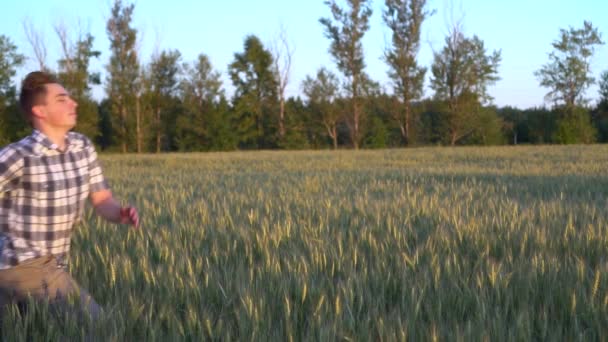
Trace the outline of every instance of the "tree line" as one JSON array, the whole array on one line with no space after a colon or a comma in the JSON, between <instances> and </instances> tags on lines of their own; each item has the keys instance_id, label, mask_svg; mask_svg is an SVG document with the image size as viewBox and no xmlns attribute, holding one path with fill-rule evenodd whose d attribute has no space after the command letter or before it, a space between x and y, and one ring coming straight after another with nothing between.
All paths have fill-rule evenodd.
<instances>
[{"instance_id":1,"label":"tree line","mask_svg":"<svg viewBox=\"0 0 608 342\"><path fill-rule=\"evenodd\" d=\"M107 62L105 79L90 68L91 60L100 56L91 34L79 32L75 35L60 24L54 28L61 44L62 56L54 71L45 64L45 47L33 27L23 24L41 69L55 74L79 104L77 130L92 137L102 150L125 152L193 151L267 149L377 148L427 145L579 143L608 142L608 71L603 72L599 80L592 78L590 66L595 49L604 43L600 32L588 21L579 28L560 29L547 62L535 72L540 86L548 89L547 97L552 106L526 109L494 106L486 88L500 79L498 72L502 51L488 51L479 36L465 36L459 23L452 24L445 38L443 47L434 53L430 68L420 65L417 59L422 24L435 12L427 8L427 0L385 0L382 15L383 22L390 29L391 39L382 56L389 68L390 92L365 72L365 57L362 39L370 27L371 0L325 1L330 15L319 19L338 73L323 66L300 83L301 96L286 97L285 89L289 83L293 53L284 30L273 46L265 46L257 35L248 35L228 66L228 73L234 92L230 97L226 95L220 74L203 52L193 61L184 61L179 50L162 50L154 53L149 63L143 65L137 46L138 32L131 22L136 5L115 0L106 24L111 56ZM17 102L18 85L12 81L25 59L8 36L0 35L0 143L4 145L27 134L29 129L19 112ZM597 81L599 85L599 101L592 105L584 92ZM92 98L91 87L103 84L107 97L98 102ZM428 74L433 94L424 98L423 84Z\"/></svg>"}]
</instances>

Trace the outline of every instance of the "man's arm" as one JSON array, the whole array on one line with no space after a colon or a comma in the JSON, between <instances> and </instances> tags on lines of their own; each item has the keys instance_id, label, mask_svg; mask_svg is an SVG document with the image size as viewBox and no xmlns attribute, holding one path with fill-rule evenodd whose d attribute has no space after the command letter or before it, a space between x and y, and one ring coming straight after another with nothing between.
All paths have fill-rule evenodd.
<instances>
[{"instance_id":1,"label":"man's arm","mask_svg":"<svg viewBox=\"0 0 608 342\"><path fill-rule=\"evenodd\" d=\"M98 215L111 222L123 224L129 224L138 227L139 225L139 217L137 211L134 207L123 207L114 199L110 190L104 189L90 194L91 201Z\"/></svg>"},{"instance_id":2,"label":"man's arm","mask_svg":"<svg viewBox=\"0 0 608 342\"><path fill-rule=\"evenodd\" d=\"M139 223L139 217L137 211L134 207L123 207L113 198L112 194L103 174L101 167L97 158L97 154L91 141L87 138L82 136L85 141L85 148L88 156L89 170L90 194L89 196L97 214L110 222L125 224L129 224L138 227Z\"/></svg>"},{"instance_id":3,"label":"man's arm","mask_svg":"<svg viewBox=\"0 0 608 342\"><path fill-rule=\"evenodd\" d=\"M0 152L0 192L11 191L19 181L19 179L22 175L23 171L23 159L19 153L14 149L9 146L4 148Z\"/></svg>"}]
</instances>

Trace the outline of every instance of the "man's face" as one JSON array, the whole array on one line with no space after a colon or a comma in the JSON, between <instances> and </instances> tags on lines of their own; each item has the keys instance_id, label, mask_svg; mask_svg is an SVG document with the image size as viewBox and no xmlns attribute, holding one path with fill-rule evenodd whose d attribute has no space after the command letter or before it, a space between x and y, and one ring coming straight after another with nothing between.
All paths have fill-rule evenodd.
<instances>
[{"instance_id":1,"label":"man's face","mask_svg":"<svg viewBox=\"0 0 608 342\"><path fill-rule=\"evenodd\" d=\"M71 98L66 90L59 84L54 83L45 85L47 92L44 103L40 105L34 106L33 110L35 111L37 117L47 126L51 128L70 130L76 125L77 117L76 109L78 104Z\"/></svg>"}]
</instances>

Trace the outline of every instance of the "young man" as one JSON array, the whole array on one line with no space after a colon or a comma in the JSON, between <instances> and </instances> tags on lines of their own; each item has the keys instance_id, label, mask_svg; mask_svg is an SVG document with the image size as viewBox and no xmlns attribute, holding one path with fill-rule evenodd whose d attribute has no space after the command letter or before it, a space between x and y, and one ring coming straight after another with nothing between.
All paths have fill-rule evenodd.
<instances>
[{"instance_id":1,"label":"young man","mask_svg":"<svg viewBox=\"0 0 608 342\"><path fill-rule=\"evenodd\" d=\"M83 135L70 131L77 123L77 104L53 76L43 72L31 72L23 81L20 96L20 106L34 130L31 135L0 150L0 311L10 302L22 303L30 296L37 300L48 301L53 305L64 306L68 296L79 295L83 308L95 318L100 314L100 308L87 292L68 274L66 264L72 229L82 216L87 198L89 198L98 215L112 222L138 226L139 220L137 210L132 207L123 207L114 199L101 170L93 144Z\"/></svg>"}]
</instances>

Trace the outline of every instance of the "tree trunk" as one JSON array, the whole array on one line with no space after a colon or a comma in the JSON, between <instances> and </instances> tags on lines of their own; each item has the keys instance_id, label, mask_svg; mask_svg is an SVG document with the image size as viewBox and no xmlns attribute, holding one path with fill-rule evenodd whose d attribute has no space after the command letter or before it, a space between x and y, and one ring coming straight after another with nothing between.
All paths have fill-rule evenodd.
<instances>
[{"instance_id":1,"label":"tree trunk","mask_svg":"<svg viewBox=\"0 0 608 342\"><path fill-rule=\"evenodd\" d=\"M338 148L337 131L335 126L333 129L333 133L332 137L334 150L337 150Z\"/></svg>"},{"instance_id":2,"label":"tree trunk","mask_svg":"<svg viewBox=\"0 0 608 342\"><path fill-rule=\"evenodd\" d=\"M141 153L142 151L142 146L141 127L141 121L140 100L141 102L140 96L137 96L136 103L136 143L137 153Z\"/></svg>"},{"instance_id":3,"label":"tree trunk","mask_svg":"<svg viewBox=\"0 0 608 342\"><path fill-rule=\"evenodd\" d=\"M355 97L352 99L354 100L353 111L354 111L353 116L353 121L351 137L354 149L357 150L359 149L360 127L360 112L359 114L360 109L358 105L357 98Z\"/></svg>"},{"instance_id":4,"label":"tree trunk","mask_svg":"<svg viewBox=\"0 0 608 342\"><path fill-rule=\"evenodd\" d=\"M399 126L402 137L403 142L404 146L407 146L406 129L405 124L403 123L399 123Z\"/></svg>"},{"instance_id":5,"label":"tree trunk","mask_svg":"<svg viewBox=\"0 0 608 342\"><path fill-rule=\"evenodd\" d=\"M284 120L285 122L285 100L282 96L280 99L280 104L279 123L279 134L281 138L281 139L285 137L285 133L286 135Z\"/></svg>"},{"instance_id":6,"label":"tree trunk","mask_svg":"<svg viewBox=\"0 0 608 342\"><path fill-rule=\"evenodd\" d=\"M156 139L156 153L160 153L161 149L161 128L162 130L160 116L161 111L159 106L156 111L156 122L157 126Z\"/></svg>"},{"instance_id":7,"label":"tree trunk","mask_svg":"<svg viewBox=\"0 0 608 342\"><path fill-rule=\"evenodd\" d=\"M264 129L262 119L262 114L260 109L259 115L256 118L257 131L258 131L256 142L258 146L257 145L257 149L266 148L265 143Z\"/></svg>"},{"instance_id":8,"label":"tree trunk","mask_svg":"<svg viewBox=\"0 0 608 342\"><path fill-rule=\"evenodd\" d=\"M405 146L409 146L410 142L409 134L410 128L410 106L406 104L405 111L404 133L404 137L403 135Z\"/></svg>"},{"instance_id":9,"label":"tree trunk","mask_svg":"<svg viewBox=\"0 0 608 342\"><path fill-rule=\"evenodd\" d=\"M334 150L337 150L338 146L337 137L337 130L336 125L325 124L328 134L331 138L333 143L333 146Z\"/></svg>"},{"instance_id":10,"label":"tree trunk","mask_svg":"<svg viewBox=\"0 0 608 342\"><path fill-rule=\"evenodd\" d=\"M121 148L123 153L127 153L128 152L127 147L127 115L125 105L121 106L121 129L122 133L121 142Z\"/></svg>"}]
</instances>

